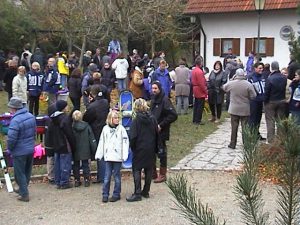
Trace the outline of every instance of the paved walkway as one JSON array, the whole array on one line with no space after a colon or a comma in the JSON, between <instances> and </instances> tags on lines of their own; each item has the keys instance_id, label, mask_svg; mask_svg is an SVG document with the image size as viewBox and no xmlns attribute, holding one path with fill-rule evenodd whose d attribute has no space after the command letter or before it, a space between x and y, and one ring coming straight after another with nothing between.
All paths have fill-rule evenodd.
<instances>
[{"instance_id":1,"label":"paved walkway","mask_svg":"<svg viewBox=\"0 0 300 225\"><path fill-rule=\"evenodd\" d=\"M196 145L189 155L179 161L177 165L170 169L177 170L230 170L241 170L241 165L240 161L242 154L242 149L241 126L239 127L238 138L236 149L231 149L227 147L230 141L231 129L230 118L226 118L224 122L220 124L217 130L206 138L200 143ZM260 128L260 132L264 138L266 136L266 126L264 118L264 114L263 117ZM202 127L205 129L205 126Z\"/></svg>"}]
</instances>

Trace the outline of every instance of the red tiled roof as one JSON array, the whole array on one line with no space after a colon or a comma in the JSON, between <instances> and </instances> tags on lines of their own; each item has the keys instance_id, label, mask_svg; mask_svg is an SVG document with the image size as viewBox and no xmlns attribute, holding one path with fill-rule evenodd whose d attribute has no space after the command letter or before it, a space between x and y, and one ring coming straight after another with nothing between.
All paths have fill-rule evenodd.
<instances>
[{"instance_id":1,"label":"red tiled roof","mask_svg":"<svg viewBox=\"0 0 300 225\"><path fill-rule=\"evenodd\" d=\"M186 7L185 12L186 14L207 13L218 13L237 12L254 11L255 9L254 0L189 0ZM298 8L296 7L300 4L300 0L266 0L265 6L264 10L290 9Z\"/></svg>"}]
</instances>

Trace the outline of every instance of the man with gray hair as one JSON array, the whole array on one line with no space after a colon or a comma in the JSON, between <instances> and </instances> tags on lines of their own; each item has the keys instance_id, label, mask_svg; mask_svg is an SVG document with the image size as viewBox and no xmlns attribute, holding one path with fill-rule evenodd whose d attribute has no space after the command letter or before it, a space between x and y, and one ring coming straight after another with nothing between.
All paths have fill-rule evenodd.
<instances>
[{"instance_id":1,"label":"man with gray hair","mask_svg":"<svg viewBox=\"0 0 300 225\"><path fill-rule=\"evenodd\" d=\"M285 96L287 79L279 70L279 64L276 60L271 63L271 73L266 81L265 88L265 101L264 99L265 107L265 116L267 128L267 142L271 143L275 135L275 124L276 120L286 118L286 108L288 106L285 100Z\"/></svg>"}]
</instances>

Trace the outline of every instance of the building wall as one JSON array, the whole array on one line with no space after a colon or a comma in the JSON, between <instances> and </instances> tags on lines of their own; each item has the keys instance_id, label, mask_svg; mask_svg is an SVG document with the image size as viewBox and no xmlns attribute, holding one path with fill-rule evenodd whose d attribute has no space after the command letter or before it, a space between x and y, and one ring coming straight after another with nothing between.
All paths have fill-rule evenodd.
<instances>
[{"instance_id":1,"label":"building wall","mask_svg":"<svg viewBox=\"0 0 300 225\"><path fill-rule=\"evenodd\" d=\"M200 15L202 25L207 37L207 44L206 65L211 70L215 61L220 59L223 63L223 58L213 56L213 38L240 38L240 56L238 56L244 64L247 62L247 56L245 56L245 38L253 38L257 37L258 25L258 16L257 12L248 12L244 13L211 14ZM281 68L287 66L289 62L289 54L288 41L284 41L280 36L280 29L286 25L290 25L297 35L298 27L297 22L300 17L296 14L296 10L276 10L272 11L263 11L261 15L261 26L260 37L274 37L274 57L263 57L262 61L265 63L270 63L275 60L279 62ZM203 55L203 38L201 37L202 44L200 44L201 55Z\"/></svg>"}]
</instances>

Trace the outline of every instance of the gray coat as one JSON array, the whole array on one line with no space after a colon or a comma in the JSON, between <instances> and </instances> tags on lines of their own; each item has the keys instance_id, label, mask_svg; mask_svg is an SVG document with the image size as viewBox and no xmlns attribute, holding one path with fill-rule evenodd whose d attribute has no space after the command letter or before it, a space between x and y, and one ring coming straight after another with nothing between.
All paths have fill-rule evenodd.
<instances>
[{"instance_id":1,"label":"gray coat","mask_svg":"<svg viewBox=\"0 0 300 225\"><path fill-rule=\"evenodd\" d=\"M175 75L176 73L175 80L175 90L176 96L189 96L190 92L190 72L188 68L183 65L181 65L175 69Z\"/></svg>"},{"instance_id":2,"label":"gray coat","mask_svg":"<svg viewBox=\"0 0 300 225\"><path fill-rule=\"evenodd\" d=\"M226 83L227 79L227 76L224 71L220 71L217 73L214 71L213 70L210 74L208 84L208 100L209 104L222 104L224 101L224 91L220 88Z\"/></svg>"},{"instance_id":3,"label":"gray coat","mask_svg":"<svg viewBox=\"0 0 300 225\"><path fill-rule=\"evenodd\" d=\"M250 114L250 100L255 98L256 97L256 93L252 84L248 82L244 76L236 76L235 80L230 81L223 86L223 88L225 92L229 92L230 90L230 103L228 111L230 114L240 116L249 116Z\"/></svg>"}]
</instances>

